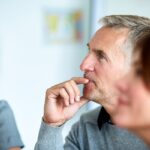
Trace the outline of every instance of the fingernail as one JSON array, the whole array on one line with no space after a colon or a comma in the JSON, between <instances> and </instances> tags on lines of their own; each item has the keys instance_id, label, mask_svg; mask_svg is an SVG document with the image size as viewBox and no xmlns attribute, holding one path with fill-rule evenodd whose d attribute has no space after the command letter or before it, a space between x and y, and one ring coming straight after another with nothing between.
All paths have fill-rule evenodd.
<instances>
[{"instance_id":1,"label":"fingernail","mask_svg":"<svg viewBox=\"0 0 150 150\"><path fill-rule=\"evenodd\" d=\"M90 80L88 79L84 80L87 82Z\"/></svg>"},{"instance_id":2,"label":"fingernail","mask_svg":"<svg viewBox=\"0 0 150 150\"><path fill-rule=\"evenodd\" d=\"M76 101L80 101L80 96L76 96Z\"/></svg>"}]
</instances>

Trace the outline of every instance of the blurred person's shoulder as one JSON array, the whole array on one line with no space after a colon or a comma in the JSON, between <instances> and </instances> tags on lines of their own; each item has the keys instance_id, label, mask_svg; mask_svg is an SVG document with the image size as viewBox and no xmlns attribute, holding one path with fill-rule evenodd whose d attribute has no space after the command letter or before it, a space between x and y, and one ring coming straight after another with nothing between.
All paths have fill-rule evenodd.
<instances>
[{"instance_id":1,"label":"blurred person's shoulder","mask_svg":"<svg viewBox=\"0 0 150 150\"><path fill-rule=\"evenodd\" d=\"M4 118L2 119L6 118L6 114L8 116L9 114L9 116L13 115L13 112L8 102L9 101L4 100L0 100L0 112L1 118L0 119Z\"/></svg>"},{"instance_id":2,"label":"blurred person's shoulder","mask_svg":"<svg viewBox=\"0 0 150 150\"><path fill-rule=\"evenodd\" d=\"M2 109L2 110L7 108L11 108L10 107L7 101L5 100L0 100L0 109Z\"/></svg>"}]
</instances>

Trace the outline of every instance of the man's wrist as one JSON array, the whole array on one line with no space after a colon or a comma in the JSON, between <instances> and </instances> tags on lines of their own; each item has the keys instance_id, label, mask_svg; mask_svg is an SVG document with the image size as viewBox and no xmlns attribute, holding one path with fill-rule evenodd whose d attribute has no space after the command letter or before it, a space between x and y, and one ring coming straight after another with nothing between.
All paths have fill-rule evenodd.
<instances>
[{"instance_id":1,"label":"man's wrist","mask_svg":"<svg viewBox=\"0 0 150 150\"><path fill-rule=\"evenodd\" d=\"M59 122L53 123L55 122L51 122L47 121L43 116L42 120L43 118L43 122L53 127L58 127L64 124L66 122L64 120Z\"/></svg>"}]
</instances>

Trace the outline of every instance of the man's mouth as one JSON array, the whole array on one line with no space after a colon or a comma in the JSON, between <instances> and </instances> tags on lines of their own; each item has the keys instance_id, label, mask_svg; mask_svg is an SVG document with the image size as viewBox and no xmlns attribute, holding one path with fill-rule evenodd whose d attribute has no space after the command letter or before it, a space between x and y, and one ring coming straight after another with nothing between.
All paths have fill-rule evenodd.
<instances>
[{"instance_id":1,"label":"man's mouth","mask_svg":"<svg viewBox=\"0 0 150 150\"><path fill-rule=\"evenodd\" d=\"M88 79L89 80L88 84L90 82L94 82L94 80L89 76L91 75L85 74L84 73L84 78Z\"/></svg>"},{"instance_id":2,"label":"man's mouth","mask_svg":"<svg viewBox=\"0 0 150 150\"><path fill-rule=\"evenodd\" d=\"M86 88L91 88L89 89L93 88L91 89L95 88L96 85L93 79L90 77L86 75L86 76L83 77L86 78L90 81L88 83L83 86Z\"/></svg>"}]
</instances>

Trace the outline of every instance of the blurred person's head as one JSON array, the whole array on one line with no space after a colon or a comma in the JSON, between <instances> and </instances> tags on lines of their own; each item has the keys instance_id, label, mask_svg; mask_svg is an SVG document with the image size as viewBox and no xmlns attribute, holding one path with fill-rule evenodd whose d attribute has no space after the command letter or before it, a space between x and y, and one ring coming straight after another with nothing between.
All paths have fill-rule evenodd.
<instances>
[{"instance_id":1,"label":"blurred person's head","mask_svg":"<svg viewBox=\"0 0 150 150\"><path fill-rule=\"evenodd\" d=\"M90 80L84 87L83 93L85 97L103 105L108 112L111 113L113 112L114 106L116 103L116 99L117 93L114 86L115 82L119 79L128 71L130 64L130 58L132 50L136 42L140 37L142 31L143 33L146 27L150 26L150 20L147 18L137 16L125 15L113 15L111 16L107 16L101 19L102 27L98 30L90 41L87 45L89 50L88 54L83 61L80 67L83 72L84 70L84 76Z\"/></svg>"},{"instance_id":2,"label":"blurred person's head","mask_svg":"<svg viewBox=\"0 0 150 150\"><path fill-rule=\"evenodd\" d=\"M128 74L117 83L117 87L120 93L120 95L118 99L118 103L116 109L115 115L113 117L114 122L120 126L121 127L126 128L132 131L142 137L146 142L150 144L150 28L146 30L145 31L145 32L137 42L137 43L133 52L131 69Z\"/></svg>"}]
</instances>

